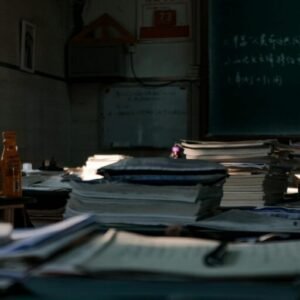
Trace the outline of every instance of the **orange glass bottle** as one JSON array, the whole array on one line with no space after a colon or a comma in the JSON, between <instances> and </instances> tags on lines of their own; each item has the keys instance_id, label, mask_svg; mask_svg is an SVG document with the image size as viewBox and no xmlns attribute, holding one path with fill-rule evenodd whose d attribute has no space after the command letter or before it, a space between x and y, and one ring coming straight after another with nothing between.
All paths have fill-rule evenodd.
<instances>
[{"instance_id":1,"label":"orange glass bottle","mask_svg":"<svg viewBox=\"0 0 300 300\"><path fill-rule=\"evenodd\" d=\"M9 198L17 198L22 196L22 188L21 181L22 177L21 168L21 163L16 142L16 133L13 131L6 131L2 133L3 143L3 149L1 159L1 181L0 179L1 187L1 192L2 196Z\"/></svg>"}]
</instances>

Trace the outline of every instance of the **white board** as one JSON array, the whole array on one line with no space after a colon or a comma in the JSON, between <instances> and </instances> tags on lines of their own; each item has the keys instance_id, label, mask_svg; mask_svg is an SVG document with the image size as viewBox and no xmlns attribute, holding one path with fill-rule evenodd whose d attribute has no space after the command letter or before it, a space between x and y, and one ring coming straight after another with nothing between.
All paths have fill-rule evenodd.
<instances>
[{"instance_id":1,"label":"white board","mask_svg":"<svg viewBox=\"0 0 300 300\"><path fill-rule=\"evenodd\" d=\"M102 121L102 146L110 148L117 147L141 147L168 148L180 139L185 138L187 134L187 98L188 92L187 88L176 86L155 87L153 88L138 86L124 86L115 86L105 93L102 99L102 108L100 117Z\"/></svg>"}]
</instances>

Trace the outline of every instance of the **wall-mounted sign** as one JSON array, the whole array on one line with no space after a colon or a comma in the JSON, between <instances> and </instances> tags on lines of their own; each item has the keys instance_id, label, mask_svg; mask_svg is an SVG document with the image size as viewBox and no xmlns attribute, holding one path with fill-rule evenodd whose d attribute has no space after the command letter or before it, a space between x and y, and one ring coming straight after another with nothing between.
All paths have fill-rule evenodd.
<instances>
[{"instance_id":1,"label":"wall-mounted sign","mask_svg":"<svg viewBox=\"0 0 300 300\"><path fill-rule=\"evenodd\" d=\"M166 39L187 39L191 37L191 19L190 0L138 0L138 38L141 40Z\"/></svg>"}]
</instances>

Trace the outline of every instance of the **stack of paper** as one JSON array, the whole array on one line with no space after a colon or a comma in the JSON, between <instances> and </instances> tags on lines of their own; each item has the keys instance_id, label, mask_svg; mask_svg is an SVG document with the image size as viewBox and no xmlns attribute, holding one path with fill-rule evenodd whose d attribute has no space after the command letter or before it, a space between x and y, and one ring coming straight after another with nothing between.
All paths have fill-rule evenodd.
<instances>
[{"instance_id":1,"label":"stack of paper","mask_svg":"<svg viewBox=\"0 0 300 300\"><path fill-rule=\"evenodd\" d=\"M276 142L275 140L259 140L237 141L225 141L227 142L219 141L189 141L183 140L180 144L184 150L184 154L187 159L203 159L220 161L237 160L245 160L265 157L272 153Z\"/></svg>"},{"instance_id":2,"label":"stack of paper","mask_svg":"<svg viewBox=\"0 0 300 300\"><path fill-rule=\"evenodd\" d=\"M151 275L162 276L177 276L199 278L256 279L296 277L300 275L300 264L297 258L300 250L300 241L257 243L229 243L225 245L216 265L207 264L206 256L214 254L219 245L218 241L183 237L153 237L121 231L111 230L107 231L105 235L95 237L88 242L55 259L35 271L37 275L69 274L82 274L104 276L108 274L130 275L137 274L141 276Z\"/></svg>"},{"instance_id":3,"label":"stack of paper","mask_svg":"<svg viewBox=\"0 0 300 300\"><path fill-rule=\"evenodd\" d=\"M271 205L280 203L284 202L284 197L286 194L288 190L289 180L291 173L283 168L282 169L279 165L278 167L274 167L271 165L263 183L265 205Z\"/></svg>"},{"instance_id":4,"label":"stack of paper","mask_svg":"<svg viewBox=\"0 0 300 300\"><path fill-rule=\"evenodd\" d=\"M26 276L31 269L42 262L47 260L55 255L71 248L80 242L84 243L85 240L96 232L99 232L100 226L95 216L85 214L46 226L36 229L24 229L10 232L9 227L0 224L0 229L1 235L8 236L10 241L0 246L0 277L19 278Z\"/></svg>"},{"instance_id":5,"label":"stack of paper","mask_svg":"<svg viewBox=\"0 0 300 300\"><path fill-rule=\"evenodd\" d=\"M34 226L39 226L54 222L62 221L66 203L71 188L68 182L64 180L64 173L62 172L44 171L39 173L28 174L22 177L22 185L23 195L26 196L33 197L36 201L27 205L26 209L29 216L30 220Z\"/></svg>"},{"instance_id":6,"label":"stack of paper","mask_svg":"<svg viewBox=\"0 0 300 300\"><path fill-rule=\"evenodd\" d=\"M286 166L282 166L280 160L272 155L277 144L275 140L255 140L251 141L220 142L202 141L182 141L181 146L187 159L193 159L204 158L208 160L217 161L228 168L229 175L223 187L224 191L221 206L227 207L234 206L260 206L274 204L282 201L287 190L289 173Z\"/></svg>"},{"instance_id":7,"label":"stack of paper","mask_svg":"<svg viewBox=\"0 0 300 300\"><path fill-rule=\"evenodd\" d=\"M263 207L265 208L245 209L232 209L215 215L204 220L199 221L197 225L203 228L207 228L217 230L235 232L252 232L256 233L260 232L265 233L300 233L300 225L299 221L300 217L300 213L299 209L287 209L280 207Z\"/></svg>"},{"instance_id":8,"label":"stack of paper","mask_svg":"<svg viewBox=\"0 0 300 300\"><path fill-rule=\"evenodd\" d=\"M100 216L102 221L106 223L157 224L184 224L192 222L202 215L210 213L219 205L222 194L222 188L220 184L213 187L200 185L186 186L161 186L99 181L94 183L82 182L72 182L72 191L66 209L66 216L73 216L85 212L92 212Z\"/></svg>"},{"instance_id":9,"label":"stack of paper","mask_svg":"<svg viewBox=\"0 0 300 300\"><path fill-rule=\"evenodd\" d=\"M132 276L136 273L140 276L176 276L191 276L195 278L231 278L242 279L257 278L278 278L300 276L300 264L298 258L300 247L300 240L274 241L263 242L266 236L259 236L254 244L253 240L246 242L221 242L201 238L185 237L149 236L110 229L103 233L98 218L92 215L81 215L43 228L9 232L5 226L5 237L9 235L9 243L0 246L0 277L5 276L11 278L20 278L30 275L98 275L103 276L107 275ZM286 233L299 233L299 223L292 219L263 215L254 211L232 210L198 222L199 227L232 231ZM213 265L207 260L208 255L216 259Z\"/></svg>"},{"instance_id":10,"label":"stack of paper","mask_svg":"<svg viewBox=\"0 0 300 300\"><path fill-rule=\"evenodd\" d=\"M128 158L104 167L98 170L105 178L101 180L72 182L72 191L66 207L65 217L72 216L85 212L92 212L100 216L102 221L106 223L147 224L187 224L210 214L219 207L222 196L222 186L227 175L226 168L220 164L202 161L177 160L166 158Z\"/></svg>"},{"instance_id":11,"label":"stack of paper","mask_svg":"<svg viewBox=\"0 0 300 300\"><path fill-rule=\"evenodd\" d=\"M265 178L265 174L249 174L241 172L242 173L237 172L233 174L228 173L231 175L227 178L226 182L223 187L223 197L221 202L221 206L225 207L232 206L259 206L263 205L264 201L264 194L263 183Z\"/></svg>"}]
</instances>

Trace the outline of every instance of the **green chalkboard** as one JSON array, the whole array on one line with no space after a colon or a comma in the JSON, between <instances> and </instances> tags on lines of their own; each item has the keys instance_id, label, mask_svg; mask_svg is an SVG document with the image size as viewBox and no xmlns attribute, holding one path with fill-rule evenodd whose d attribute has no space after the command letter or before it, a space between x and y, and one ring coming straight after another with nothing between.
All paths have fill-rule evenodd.
<instances>
[{"instance_id":1,"label":"green chalkboard","mask_svg":"<svg viewBox=\"0 0 300 300\"><path fill-rule=\"evenodd\" d=\"M214 136L265 136L300 136L300 0L209 0L209 43L209 101L208 134Z\"/></svg>"}]
</instances>

